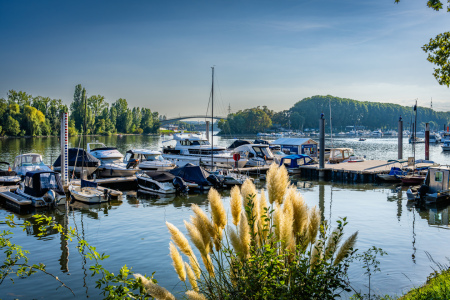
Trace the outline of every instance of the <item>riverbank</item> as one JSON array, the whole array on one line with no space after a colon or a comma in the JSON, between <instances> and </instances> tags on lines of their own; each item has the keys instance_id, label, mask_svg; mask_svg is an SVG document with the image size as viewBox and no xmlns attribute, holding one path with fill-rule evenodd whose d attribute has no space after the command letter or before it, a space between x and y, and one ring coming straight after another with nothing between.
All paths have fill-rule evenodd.
<instances>
[{"instance_id":1,"label":"riverbank","mask_svg":"<svg viewBox=\"0 0 450 300\"><path fill-rule=\"evenodd\" d=\"M445 270L439 273L435 272L430 275L425 285L415 288L410 291L405 295L397 299L401 300L427 300L431 299L438 300L443 300L450 299L450 270Z\"/></svg>"}]
</instances>

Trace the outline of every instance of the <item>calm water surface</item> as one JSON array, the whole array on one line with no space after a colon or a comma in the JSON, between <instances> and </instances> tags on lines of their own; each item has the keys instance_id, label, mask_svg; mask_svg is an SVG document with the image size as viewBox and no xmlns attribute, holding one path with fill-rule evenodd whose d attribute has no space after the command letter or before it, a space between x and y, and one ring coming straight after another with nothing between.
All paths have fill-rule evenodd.
<instances>
[{"instance_id":1,"label":"calm water surface","mask_svg":"<svg viewBox=\"0 0 450 300\"><path fill-rule=\"evenodd\" d=\"M357 248L363 251L374 245L383 248L389 255L380 258L382 272L373 276L372 287L379 294L397 295L423 283L434 266L427 257L426 251L438 262L445 263L450 235L448 224L448 207L419 209L408 206L405 191L394 186L371 184L346 185L334 182L313 182L296 179L298 188L309 206L319 205L323 218L333 222L346 216L349 223L346 229L347 236L355 231L359 231ZM191 213L190 206L193 202L208 211L206 195L194 195L156 199L129 190L122 201L93 206L77 203L71 208L68 218L68 226L77 227L79 233L101 253L107 253L111 257L104 261L104 267L115 273L125 264L136 272L150 274L154 272L161 285L176 293L183 289L171 265L168 247L170 238L165 225L166 221L173 223L185 233L183 220L188 220ZM36 236L37 226L26 231L14 230L13 242L30 251L31 263L41 262L47 265L47 270L56 275L75 291L75 298L67 289L61 288L55 280L40 273L26 279L17 279L14 284L6 280L0 287L0 299L47 299L102 298L89 271L90 262L78 253L74 243L68 244L53 232L40 239ZM59 155L59 141L55 138L15 139L0 140L1 148L0 160L12 162L15 156L21 153L34 152L41 153L48 164ZM370 159L397 159L397 139L370 139L360 142L355 139L333 139L334 147L350 147ZM137 136L96 137L107 145L117 146L122 153L132 148L160 149L161 137ZM367 292L366 286L368 282L360 265L356 263L351 267L350 274L355 288ZM441 164L450 164L450 157L441 151L440 146L430 146L430 157ZM65 225L65 213L62 209L47 212L61 224ZM231 139L214 137L218 144L226 146L232 143ZM423 158L424 144L416 147L416 157ZM229 212L229 192L225 190L222 194ZM4 219L10 212L0 206L0 218ZM410 145L405 144L404 158L412 154ZM29 220L31 215L15 215L21 220ZM79 140L74 138L70 140L71 146L78 146ZM0 225L0 230L4 230L6 226Z\"/></svg>"}]
</instances>

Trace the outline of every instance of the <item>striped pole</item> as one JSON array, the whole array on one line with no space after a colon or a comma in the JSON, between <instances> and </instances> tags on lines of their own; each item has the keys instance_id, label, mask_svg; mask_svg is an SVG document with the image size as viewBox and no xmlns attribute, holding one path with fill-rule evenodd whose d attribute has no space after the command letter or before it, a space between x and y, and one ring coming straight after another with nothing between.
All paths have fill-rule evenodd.
<instances>
[{"instance_id":1,"label":"striped pole","mask_svg":"<svg viewBox=\"0 0 450 300\"><path fill-rule=\"evenodd\" d=\"M60 137L61 145L61 176L63 185L67 185L68 183L68 114L66 113L62 113L61 124L61 139Z\"/></svg>"}]
</instances>

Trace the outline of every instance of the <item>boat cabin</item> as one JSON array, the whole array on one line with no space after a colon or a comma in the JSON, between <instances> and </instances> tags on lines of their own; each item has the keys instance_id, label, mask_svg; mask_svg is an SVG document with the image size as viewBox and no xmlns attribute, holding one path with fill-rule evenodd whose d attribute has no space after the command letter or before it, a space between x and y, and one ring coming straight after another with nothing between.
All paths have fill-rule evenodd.
<instances>
[{"instance_id":1,"label":"boat cabin","mask_svg":"<svg viewBox=\"0 0 450 300\"><path fill-rule=\"evenodd\" d=\"M26 153L28 154L24 154L16 156L13 166L13 170L18 174L16 175L24 176L27 172L36 170L40 170L51 171L51 169L46 165L44 163L40 154L34 153Z\"/></svg>"},{"instance_id":2,"label":"boat cabin","mask_svg":"<svg viewBox=\"0 0 450 300\"><path fill-rule=\"evenodd\" d=\"M23 182L24 186L23 192L33 197L41 197L45 195L50 189L61 195L65 195L60 178L58 173L51 171L44 171L41 170L37 171L33 171L27 172Z\"/></svg>"},{"instance_id":3,"label":"boat cabin","mask_svg":"<svg viewBox=\"0 0 450 300\"><path fill-rule=\"evenodd\" d=\"M354 155L353 150L352 148L332 148L330 151L329 163L337 163L345 161L343 160L348 160L350 157Z\"/></svg>"},{"instance_id":4,"label":"boat cabin","mask_svg":"<svg viewBox=\"0 0 450 300\"><path fill-rule=\"evenodd\" d=\"M441 166L439 167L432 167L428 169L428 172L425 181L425 185L427 185L429 189L428 192L429 193L444 192L448 192L450 188L449 186L450 174L450 167L445 166Z\"/></svg>"},{"instance_id":5,"label":"boat cabin","mask_svg":"<svg viewBox=\"0 0 450 300\"><path fill-rule=\"evenodd\" d=\"M318 143L310 138L280 138L271 143L273 145L280 145L282 151L288 154L303 154L308 155L312 157L318 157Z\"/></svg>"},{"instance_id":6,"label":"boat cabin","mask_svg":"<svg viewBox=\"0 0 450 300\"><path fill-rule=\"evenodd\" d=\"M288 155L281 158L280 166L284 165L288 168L298 168L299 166L312 164L314 161L314 159L307 155L303 154L297 155L299 154L291 154L293 155Z\"/></svg>"},{"instance_id":7,"label":"boat cabin","mask_svg":"<svg viewBox=\"0 0 450 300\"><path fill-rule=\"evenodd\" d=\"M168 144L163 146L163 153L166 154L194 155L211 155L211 150L215 154L223 153L226 149L224 147L214 146L213 148L209 141L201 135L197 134L174 134L172 140L162 142L165 143L172 142L172 145ZM173 141L175 141L175 145L173 145Z\"/></svg>"}]
</instances>

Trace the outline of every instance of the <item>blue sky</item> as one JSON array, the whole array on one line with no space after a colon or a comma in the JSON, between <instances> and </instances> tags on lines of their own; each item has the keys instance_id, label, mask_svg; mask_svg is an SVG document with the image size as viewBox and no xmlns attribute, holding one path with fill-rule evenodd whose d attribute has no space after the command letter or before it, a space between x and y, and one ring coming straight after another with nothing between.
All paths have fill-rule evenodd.
<instances>
[{"instance_id":1,"label":"blue sky","mask_svg":"<svg viewBox=\"0 0 450 300\"><path fill-rule=\"evenodd\" d=\"M264 105L276 111L287 109L301 99L315 95L331 95L365 101L391 102L411 106L417 97L420 106L428 106L432 97L435 110L450 110L448 87L440 86L432 75L433 65L427 61L421 46L439 33L450 30L450 13L435 12L426 7L426 0L403 0L398 5L392 0L273 0L145 1L0 1L0 97L5 97L9 89L25 91L30 94L62 99L66 103L71 103L75 85L81 83L90 95L104 95L110 104L119 98L126 98L130 106L148 107L168 116L205 113L209 97L211 81L211 66L215 65L217 114L226 114L226 109L230 104L232 111Z\"/></svg>"}]
</instances>

